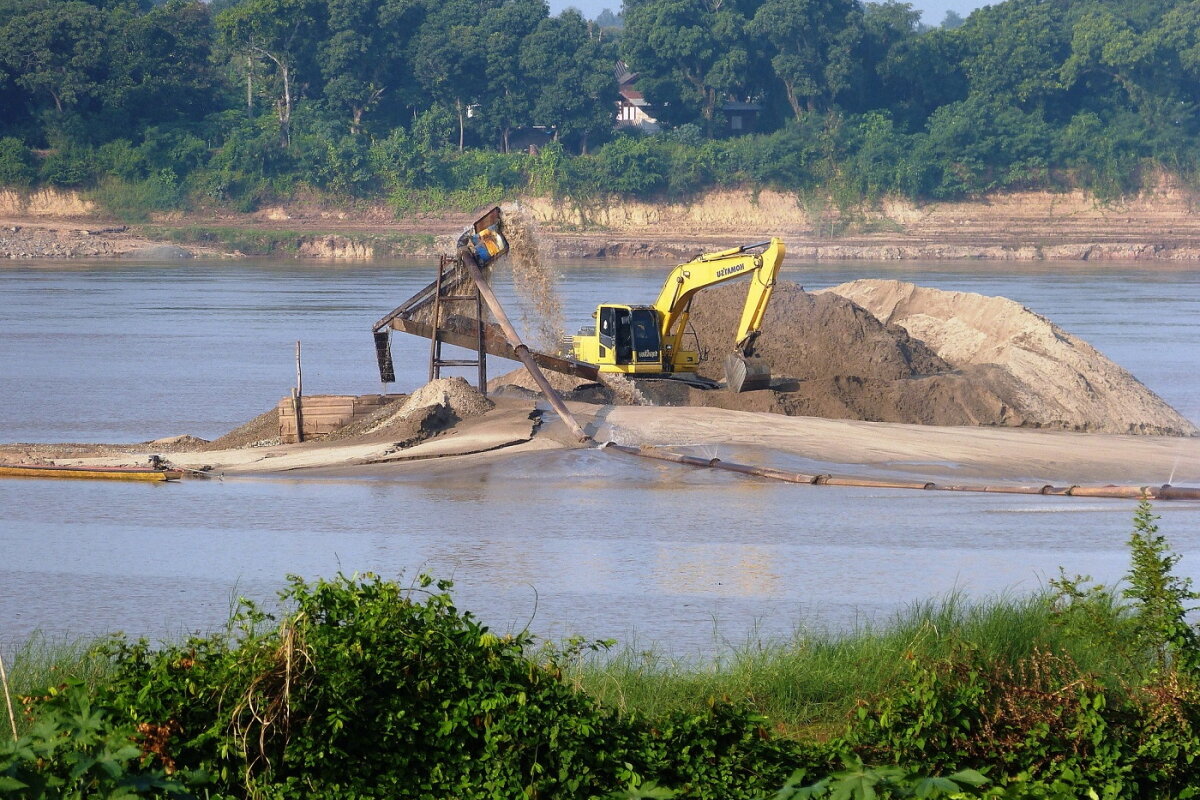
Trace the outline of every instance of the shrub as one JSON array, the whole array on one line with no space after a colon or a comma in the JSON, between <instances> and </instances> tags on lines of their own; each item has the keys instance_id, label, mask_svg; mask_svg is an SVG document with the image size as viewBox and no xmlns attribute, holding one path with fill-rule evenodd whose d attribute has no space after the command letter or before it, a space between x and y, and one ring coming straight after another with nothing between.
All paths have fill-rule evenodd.
<instances>
[{"instance_id":1,"label":"shrub","mask_svg":"<svg viewBox=\"0 0 1200 800\"><path fill-rule=\"evenodd\" d=\"M128 180L112 177L104 179L90 194L97 203L119 219L128 222L145 222L152 212L176 209L183 204L184 195L180 182L171 170L161 170L149 177L141 180Z\"/></svg>"},{"instance_id":2,"label":"shrub","mask_svg":"<svg viewBox=\"0 0 1200 800\"><path fill-rule=\"evenodd\" d=\"M28 188L33 181L36 174L31 151L24 145L22 141L14 137L0 138L0 186L21 189Z\"/></svg>"},{"instance_id":3,"label":"shrub","mask_svg":"<svg viewBox=\"0 0 1200 800\"><path fill-rule=\"evenodd\" d=\"M606 144L597 151L594 162L599 180L599 187L604 191L643 197L655 194L667 186L667 174L670 167L669 156L665 155L659 142L649 137L639 137L621 136Z\"/></svg>"},{"instance_id":4,"label":"shrub","mask_svg":"<svg viewBox=\"0 0 1200 800\"><path fill-rule=\"evenodd\" d=\"M523 655L529 636L496 637L470 615L455 609L444 585L423 581L408 592L390 581L341 579L309 585L295 578L283 597L294 608L273 628L261 630L270 617L245 603L237 616L238 636L220 635L154 651L144 642L114 646L118 672L110 691L113 704L129 710L131 724L177 725L177 732L163 747L175 761L205 768L219 777L221 791L291 797L302 790L310 796L401 797L504 797L598 790L613 779L614 765L600 738L614 718L561 682L556 665L531 663Z\"/></svg>"},{"instance_id":5,"label":"shrub","mask_svg":"<svg viewBox=\"0 0 1200 800\"><path fill-rule=\"evenodd\" d=\"M67 144L52 151L43 161L40 170L40 181L48 185L64 187L78 187L89 183L94 177L95 154L90 147L73 144Z\"/></svg>"},{"instance_id":6,"label":"shrub","mask_svg":"<svg viewBox=\"0 0 1200 800\"><path fill-rule=\"evenodd\" d=\"M37 723L24 735L16 739L0 738L0 798L19 800L57 800L61 798L106 798L126 800L142 797L191 797L184 784L168 775L166 766L152 764L157 732L147 729L135 730L132 726L118 722L119 715L110 707L96 704L81 683L73 682L47 691L41 698L26 698L28 705L39 707ZM191 781L201 783L204 776L191 775Z\"/></svg>"},{"instance_id":7,"label":"shrub","mask_svg":"<svg viewBox=\"0 0 1200 800\"><path fill-rule=\"evenodd\" d=\"M145 177L147 173L147 165L142 154L128 139L118 139L106 143L97 148L96 157L96 168L99 173L119 178L124 181L135 181Z\"/></svg>"}]
</instances>

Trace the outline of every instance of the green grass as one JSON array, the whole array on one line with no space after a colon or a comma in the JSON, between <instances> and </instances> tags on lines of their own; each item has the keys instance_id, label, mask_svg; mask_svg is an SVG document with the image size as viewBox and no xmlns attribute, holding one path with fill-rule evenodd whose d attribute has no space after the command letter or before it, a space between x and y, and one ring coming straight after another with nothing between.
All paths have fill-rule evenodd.
<instances>
[{"instance_id":1,"label":"green grass","mask_svg":"<svg viewBox=\"0 0 1200 800\"><path fill-rule=\"evenodd\" d=\"M985 661L999 665L1014 664L1039 648L1065 654L1106 683L1120 685L1119 675L1129 664L1097 637L1079 635L1078 627L1062 626L1048 596L1002 597L974 603L957 594L914 604L883 625L864 625L846 633L799 632L785 641L756 641L721 653L702 663L669 659L657 652L627 648L577 664L572 678L580 688L621 711L651 717L674 711L700 712L712 698L746 701L775 723L780 733L793 737L823 739L841 732L850 714L861 701L875 699L895 689L916 664L943 661L963 647L976 650Z\"/></svg>"},{"instance_id":2,"label":"green grass","mask_svg":"<svg viewBox=\"0 0 1200 800\"><path fill-rule=\"evenodd\" d=\"M624 713L652 718L678 711L701 713L712 699L747 702L774 723L779 733L796 738L822 740L839 733L858 704L885 696L909 676L913 665L945 661L964 647L977 652L984 661L999 665L1014 664L1040 649L1064 654L1109 686L1120 686L1131 665L1109 636L1089 635L1081 624L1066 625L1048 595L1003 596L974 603L958 593L943 598L915 603L885 622L838 633L803 630L784 640L753 640L735 648L724 645L702 660L669 659L656 649L630 646L574 662L569 678L576 687ZM110 667L106 660L89 654L94 642L83 640L55 640L36 634L5 660L14 697L35 692L74 676L93 686L104 682ZM1114 607L1094 607L1090 627L1114 628L1119 615Z\"/></svg>"},{"instance_id":3,"label":"green grass","mask_svg":"<svg viewBox=\"0 0 1200 800\"><path fill-rule=\"evenodd\" d=\"M69 679L77 679L90 687L104 685L111 673L111 662L106 658L95 655L92 650L97 641L88 639L56 639L36 632L22 643L15 651L3 653L8 682L8 690L16 716L18 729L23 731L28 723L23 713L20 698L43 692L48 688L61 685ZM8 728L7 711L5 707L0 713L5 720L2 729Z\"/></svg>"}]
</instances>

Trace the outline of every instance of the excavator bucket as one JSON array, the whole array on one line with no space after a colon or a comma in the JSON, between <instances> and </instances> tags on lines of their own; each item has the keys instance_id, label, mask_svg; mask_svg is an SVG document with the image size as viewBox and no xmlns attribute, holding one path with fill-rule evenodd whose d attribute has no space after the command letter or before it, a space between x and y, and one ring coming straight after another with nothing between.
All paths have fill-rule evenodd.
<instances>
[{"instance_id":1,"label":"excavator bucket","mask_svg":"<svg viewBox=\"0 0 1200 800\"><path fill-rule=\"evenodd\" d=\"M724 365L726 380L726 387L730 392L737 393L769 388L771 379L770 369L761 359L747 357L735 352L728 355L724 361Z\"/></svg>"}]
</instances>

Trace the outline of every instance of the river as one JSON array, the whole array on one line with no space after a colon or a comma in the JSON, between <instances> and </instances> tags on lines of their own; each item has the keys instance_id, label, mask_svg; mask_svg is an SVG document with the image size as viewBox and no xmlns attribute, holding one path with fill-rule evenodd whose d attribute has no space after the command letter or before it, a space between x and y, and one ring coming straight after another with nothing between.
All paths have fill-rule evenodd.
<instances>
[{"instance_id":1,"label":"river","mask_svg":"<svg viewBox=\"0 0 1200 800\"><path fill-rule=\"evenodd\" d=\"M1123 501L799 487L577 451L534 454L436 481L418 477L342 480L250 479L146 485L14 480L0 482L0 645L10 646L38 630L55 637L121 630L158 639L218 626L236 595L271 598L289 572L310 577L367 571L411 581L421 571L455 579L458 601L500 631L526 627L550 639L576 634L687 655L808 628L833 629L883 620L909 602L958 592L970 597L1037 589L1061 567L1110 582L1124 573L1133 504ZM431 279L431 265L395 262L343 265L250 260L210 262L23 262L0 266L0 441L139 441L183 432L213 438L274 404L294 382L294 342L302 339L306 394L379 391L369 330L372 323ZM861 277L897 278L939 288L1007 295L1055 321L1116 360L1193 421L1200 421L1200 272L1169 264L849 263L788 265L783 276L814 289ZM563 266L562 292L569 329L585 321L599 300L650 301L666 270L662 264L624 265L590 262ZM1200 578L1200 504L1160 503L1161 529L1185 557L1179 569ZM397 390L411 390L426 378L428 343L396 334ZM1167 462L1153 480L1200 485L1200 475L1175 475ZM493 376L512 365L492 359Z\"/></svg>"}]
</instances>

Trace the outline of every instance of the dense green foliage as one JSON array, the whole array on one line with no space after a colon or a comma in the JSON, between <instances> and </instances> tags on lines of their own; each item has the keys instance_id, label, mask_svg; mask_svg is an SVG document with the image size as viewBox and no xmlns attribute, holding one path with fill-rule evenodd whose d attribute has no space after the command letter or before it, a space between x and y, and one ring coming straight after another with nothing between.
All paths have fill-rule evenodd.
<instances>
[{"instance_id":1,"label":"dense green foliage","mask_svg":"<svg viewBox=\"0 0 1200 800\"><path fill-rule=\"evenodd\" d=\"M613 194L678 198L715 185L745 185L860 199L895 193L920 198L955 198L1005 188L1081 185L1109 198L1134 190L1156 168L1191 177L1200 161L1200 1L1116 3L1111 0L1007 0L929 29L907 3L854 0L628 0L619 28L588 21L572 10L551 17L544 0L221 0L210 5L194 0L2 0L0 12L0 185L88 187L113 211L132 219L163 208L212 203L242 209L304 191L346 198L390 197L397 208L475 204L524 190L584 198ZM666 130L644 138L614 131L617 60L624 59ZM740 131L730 129L735 104L759 109ZM519 148L532 138L547 147L536 157Z\"/></svg>"},{"instance_id":2,"label":"dense green foliage","mask_svg":"<svg viewBox=\"0 0 1200 800\"><path fill-rule=\"evenodd\" d=\"M1040 597L973 608L956 603L921 607L889 629L861 631L813 645L740 656L736 663L632 674L628 664L591 660L610 643L575 641L540 648L526 632L500 637L454 606L445 584L423 579L409 589L371 576L310 583L292 578L278 619L245 600L224 632L160 647L116 638L94 652L100 670L68 652L60 674L89 669L89 683L72 678L23 698L27 719L20 737L0 743L0 797L417 798L837 798L980 796L999 798L1190 798L1200 784L1200 698L1195 630L1184 620L1192 587L1171 573L1177 562L1145 502L1135 516L1130 572L1120 592L1063 575ZM849 677L829 688L803 678L808 669L828 677L834 657ZM654 680L670 698L657 704L637 695ZM809 706L772 695L807 695Z\"/></svg>"}]
</instances>

